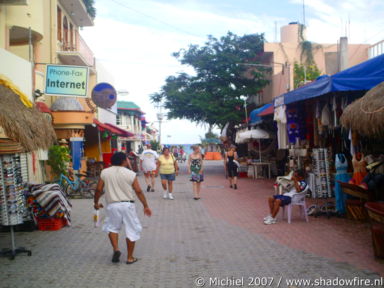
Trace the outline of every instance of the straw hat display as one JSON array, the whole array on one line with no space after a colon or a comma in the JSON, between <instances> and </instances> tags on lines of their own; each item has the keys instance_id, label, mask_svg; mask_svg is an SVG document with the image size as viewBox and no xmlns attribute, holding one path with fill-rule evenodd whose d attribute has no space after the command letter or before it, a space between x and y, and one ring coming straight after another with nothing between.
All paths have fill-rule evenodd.
<instances>
[{"instance_id":1,"label":"straw hat display","mask_svg":"<svg viewBox=\"0 0 384 288\"><path fill-rule=\"evenodd\" d=\"M362 97L347 106L343 113L341 117L341 124L346 128L351 129L357 132L362 135L371 137L384 135L384 81L370 90Z\"/></svg>"}]
</instances>

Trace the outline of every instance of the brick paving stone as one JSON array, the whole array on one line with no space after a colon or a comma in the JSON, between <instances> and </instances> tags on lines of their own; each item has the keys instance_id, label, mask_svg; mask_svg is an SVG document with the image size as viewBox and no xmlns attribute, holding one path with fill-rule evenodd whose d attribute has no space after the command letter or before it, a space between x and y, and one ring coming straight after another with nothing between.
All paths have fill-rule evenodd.
<instances>
[{"instance_id":1,"label":"brick paving stone","mask_svg":"<svg viewBox=\"0 0 384 288\"><path fill-rule=\"evenodd\" d=\"M17 244L32 249L33 257L19 256L13 261L0 257L0 287L90 287L94 288L115 287L141 287L145 288L196 287L194 281L198 277L274 277L275 281L272 287L276 287L278 278L299 278L331 277L350 278L357 277L373 279L378 277L377 268L384 267L372 265L367 256L360 258L366 260L359 267L354 259L364 252L369 254L371 247L360 249L355 257L351 249L359 246L359 242L349 249L350 240L332 249L322 242L312 240L323 228L336 230L344 226L344 220L319 218L308 225L295 218L293 224L281 223L267 228L260 224L260 216L267 212L263 204L266 185L270 185L270 181L262 181L256 185L250 180L241 180L239 184L240 190L230 190L222 175L222 171L215 161L207 166L207 180L204 184L202 200L196 202L192 198L191 186L186 175L179 176L175 184L175 200L162 200L159 180L156 184L157 193L146 193L154 215L150 218L143 216L141 204L137 204L138 213L144 227L141 240L137 242L135 254L141 260L133 265L125 265L126 251L125 243L121 234L120 245L122 251L121 264L111 264L111 248L105 233L92 225L92 200L73 200L73 226L56 231L16 232ZM8 246L9 237L8 233L0 233L0 247ZM353 230L346 229L347 232L332 232L329 237L337 236L339 240ZM321 253L328 248L332 251L329 256ZM353 261L349 261L344 255L350 255ZM284 281L280 287L287 287ZM328 241L328 246L332 245L333 241ZM139 180L143 184L142 175ZM312 247L320 244L320 248ZM346 250L353 254L345 254ZM342 247L342 252L336 253Z\"/></svg>"},{"instance_id":2,"label":"brick paving stone","mask_svg":"<svg viewBox=\"0 0 384 288\"><path fill-rule=\"evenodd\" d=\"M267 199L273 192L273 180L263 180L239 179L239 191L228 188L227 182L223 182L223 175L217 173L206 177L204 204L212 216L223 220L230 224L267 237L279 243L295 249L301 250L341 262L346 262L361 269L374 271L384 276L384 262L374 258L373 254L369 224L357 222L343 218L309 217L309 224L300 218L298 211L294 210L292 224L288 224L286 220L282 219L281 212L278 216L279 222L273 225L264 225L262 220L268 213ZM224 188L215 188L215 184L220 182L225 184ZM313 203L310 198L308 203Z\"/></svg>"}]
</instances>

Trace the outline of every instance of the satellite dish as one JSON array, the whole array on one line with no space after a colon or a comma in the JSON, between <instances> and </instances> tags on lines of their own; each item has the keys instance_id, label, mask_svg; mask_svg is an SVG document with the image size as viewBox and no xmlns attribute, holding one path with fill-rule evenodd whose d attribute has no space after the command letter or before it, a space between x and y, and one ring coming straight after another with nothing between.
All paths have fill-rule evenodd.
<instances>
[{"instance_id":1,"label":"satellite dish","mask_svg":"<svg viewBox=\"0 0 384 288\"><path fill-rule=\"evenodd\" d=\"M117 93L114 87L111 85L107 83L99 83L93 88L92 93L92 100L98 107L107 109L112 107L116 102L117 98Z\"/></svg>"}]
</instances>

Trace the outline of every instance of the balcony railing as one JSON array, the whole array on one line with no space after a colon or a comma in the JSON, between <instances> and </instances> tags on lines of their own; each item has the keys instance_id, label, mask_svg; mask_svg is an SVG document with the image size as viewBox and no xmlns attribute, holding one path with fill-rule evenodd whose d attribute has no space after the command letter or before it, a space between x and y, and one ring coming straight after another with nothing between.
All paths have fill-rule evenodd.
<instances>
[{"instance_id":1,"label":"balcony railing","mask_svg":"<svg viewBox=\"0 0 384 288\"><path fill-rule=\"evenodd\" d=\"M75 52L79 53L89 66L94 66L95 62L94 54L85 41L78 32L75 32L75 42L70 41L66 42L66 41L60 43L60 47L59 50L66 52Z\"/></svg>"},{"instance_id":2,"label":"balcony railing","mask_svg":"<svg viewBox=\"0 0 384 288\"><path fill-rule=\"evenodd\" d=\"M384 40L381 41L369 47L369 57L370 59L382 54L384 54Z\"/></svg>"},{"instance_id":3,"label":"balcony railing","mask_svg":"<svg viewBox=\"0 0 384 288\"><path fill-rule=\"evenodd\" d=\"M94 67L94 55L92 51L86 43L84 39L77 33L77 38L76 36L77 42L78 51L92 67L93 65Z\"/></svg>"}]
</instances>

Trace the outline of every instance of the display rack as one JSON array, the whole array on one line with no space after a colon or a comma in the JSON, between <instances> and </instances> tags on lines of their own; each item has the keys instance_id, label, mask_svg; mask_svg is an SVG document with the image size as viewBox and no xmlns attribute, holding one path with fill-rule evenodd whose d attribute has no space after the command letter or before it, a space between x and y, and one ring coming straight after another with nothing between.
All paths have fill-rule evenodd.
<instances>
[{"instance_id":1,"label":"display rack","mask_svg":"<svg viewBox=\"0 0 384 288\"><path fill-rule=\"evenodd\" d=\"M10 226L11 248L7 249L3 249L0 253L0 256L8 256L13 260L18 253L27 253L28 256L31 256L31 251L21 247L16 249L15 241L14 226L17 225L22 224L25 213L25 204L24 189L28 175L25 175L26 154L11 154L9 155L0 155L0 224L6 226Z\"/></svg>"},{"instance_id":2,"label":"display rack","mask_svg":"<svg viewBox=\"0 0 384 288\"><path fill-rule=\"evenodd\" d=\"M312 197L317 198L331 198L333 193L331 186L330 174L329 163L328 150L325 148L320 148L318 149L313 149L313 163L315 178L315 191L312 191Z\"/></svg>"}]
</instances>

